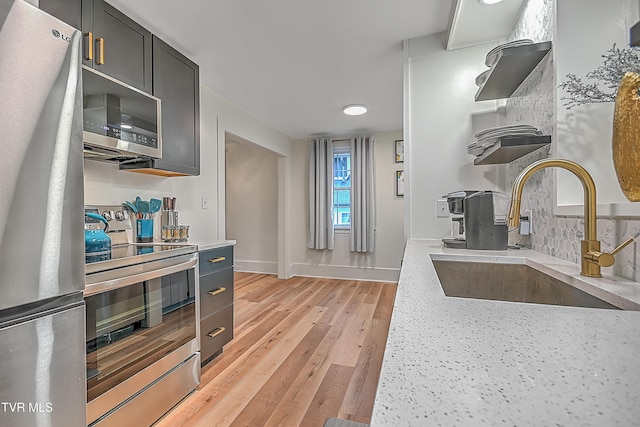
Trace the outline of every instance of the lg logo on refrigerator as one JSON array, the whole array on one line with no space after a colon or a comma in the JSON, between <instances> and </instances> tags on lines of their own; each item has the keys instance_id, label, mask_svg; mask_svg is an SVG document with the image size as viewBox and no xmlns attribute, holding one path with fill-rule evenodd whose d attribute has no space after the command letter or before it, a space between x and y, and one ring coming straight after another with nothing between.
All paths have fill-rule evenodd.
<instances>
[{"instance_id":1,"label":"lg logo on refrigerator","mask_svg":"<svg viewBox=\"0 0 640 427\"><path fill-rule=\"evenodd\" d=\"M67 36L66 36L56 29L52 29L51 32L54 37L59 38L67 42L71 42L71 37Z\"/></svg>"}]
</instances>

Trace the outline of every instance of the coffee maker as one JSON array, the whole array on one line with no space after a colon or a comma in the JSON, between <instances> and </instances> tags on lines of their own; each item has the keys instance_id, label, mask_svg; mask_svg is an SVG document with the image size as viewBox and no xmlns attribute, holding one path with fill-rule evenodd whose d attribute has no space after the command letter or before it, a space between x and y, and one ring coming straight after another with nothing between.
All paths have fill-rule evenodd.
<instances>
[{"instance_id":1,"label":"coffee maker","mask_svg":"<svg viewBox=\"0 0 640 427\"><path fill-rule=\"evenodd\" d=\"M477 192L477 190L463 190L461 191L452 192L443 196L447 202L449 212L451 215L451 237L449 238L442 239L445 247L460 248L466 248L466 242L465 237L466 233L466 229L464 217L464 203L466 197Z\"/></svg>"},{"instance_id":2,"label":"coffee maker","mask_svg":"<svg viewBox=\"0 0 640 427\"><path fill-rule=\"evenodd\" d=\"M509 202L509 196L503 193L490 191L477 191L465 190L445 195L452 218L452 238L443 240L445 247L461 248L481 250L506 250L508 243L508 231L506 223L506 218Z\"/></svg>"},{"instance_id":3,"label":"coffee maker","mask_svg":"<svg viewBox=\"0 0 640 427\"><path fill-rule=\"evenodd\" d=\"M480 191L468 196L465 200L465 206L464 219L466 226L466 249L493 250L506 250L508 245L508 230L506 221L509 202L509 197L504 193L489 191Z\"/></svg>"}]
</instances>

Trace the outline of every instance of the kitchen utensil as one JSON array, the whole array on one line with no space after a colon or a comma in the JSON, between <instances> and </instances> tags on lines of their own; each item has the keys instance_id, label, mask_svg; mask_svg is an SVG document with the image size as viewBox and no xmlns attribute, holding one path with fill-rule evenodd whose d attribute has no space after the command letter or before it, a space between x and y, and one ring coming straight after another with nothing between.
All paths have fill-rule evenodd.
<instances>
[{"instance_id":1,"label":"kitchen utensil","mask_svg":"<svg viewBox=\"0 0 640 427\"><path fill-rule=\"evenodd\" d=\"M142 212L143 218L147 218L150 212L150 206L148 201L143 201L145 200L139 202L139 210L141 214Z\"/></svg>"},{"instance_id":2,"label":"kitchen utensil","mask_svg":"<svg viewBox=\"0 0 640 427\"><path fill-rule=\"evenodd\" d=\"M134 203L136 207L138 210L139 212L140 210L140 204L142 201L141 197L139 196L137 196Z\"/></svg>"},{"instance_id":3,"label":"kitchen utensil","mask_svg":"<svg viewBox=\"0 0 640 427\"><path fill-rule=\"evenodd\" d=\"M128 201L125 201L124 204L132 213L137 214L138 212L138 210L134 204Z\"/></svg>"},{"instance_id":4,"label":"kitchen utensil","mask_svg":"<svg viewBox=\"0 0 640 427\"><path fill-rule=\"evenodd\" d=\"M152 198L149 202L149 210L151 214L154 214L158 212L162 206L162 202L161 200Z\"/></svg>"}]
</instances>

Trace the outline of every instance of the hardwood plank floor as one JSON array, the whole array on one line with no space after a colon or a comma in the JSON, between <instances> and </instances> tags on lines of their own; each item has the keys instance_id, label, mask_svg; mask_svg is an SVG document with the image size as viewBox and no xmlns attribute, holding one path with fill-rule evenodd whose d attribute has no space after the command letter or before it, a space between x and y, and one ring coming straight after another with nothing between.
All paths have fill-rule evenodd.
<instances>
[{"instance_id":1,"label":"hardwood plank floor","mask_svg":"<svg viewBox=\"0 0 640 427\"><path fill-rule=\"evenodd\" d=\"M397 284L389 283L297 277L283 281L272 275L235 272L235 335L233 341L225 346L223 353L203 368L201 386L155 425L156 427L237 426L321 427L328 416L368 423L371 416Z\"/></svg>"}]
</instances>

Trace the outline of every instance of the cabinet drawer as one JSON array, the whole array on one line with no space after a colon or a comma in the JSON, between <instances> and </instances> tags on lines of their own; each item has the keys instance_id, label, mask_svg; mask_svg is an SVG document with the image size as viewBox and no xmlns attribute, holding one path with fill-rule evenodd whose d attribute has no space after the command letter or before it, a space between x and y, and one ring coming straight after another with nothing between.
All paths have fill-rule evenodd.
<instances>
[{"instance_id":1,"label":"cabinet drawer","mask_svg":"<svg viewBox=\"0 0 640 427\"><path fill-rule=\"evenodd\" d=\"M204 318L218 310L232 303L234 294L234 282L233 267L227 267L229 268L209 274L200 277L200 317Z\"/></svg>"},{"instance_id":2,"label":"cabinet drawer","mask_svg":"<svg viewBox=\"0 0 640 427\"><path fill-rule=\"evenodd\" d=\"M200 328L201 332L201 359L205 361L220 349L233 338L233 310L234 306L231 305L213 314L202 320Z\"/></svg>"},{"instance_id":3,"label":"cabinet drawer","mask_svg":"<svg viewBox=\"0 0 640 427\"><path fill-rule=\"evenodd\" d=\"M218 248L200 252L199 257L199 270L201 276L209 273L227 268L233 265L233 246L228 246L226 247Z\"/></svg>"}]
</instances>

